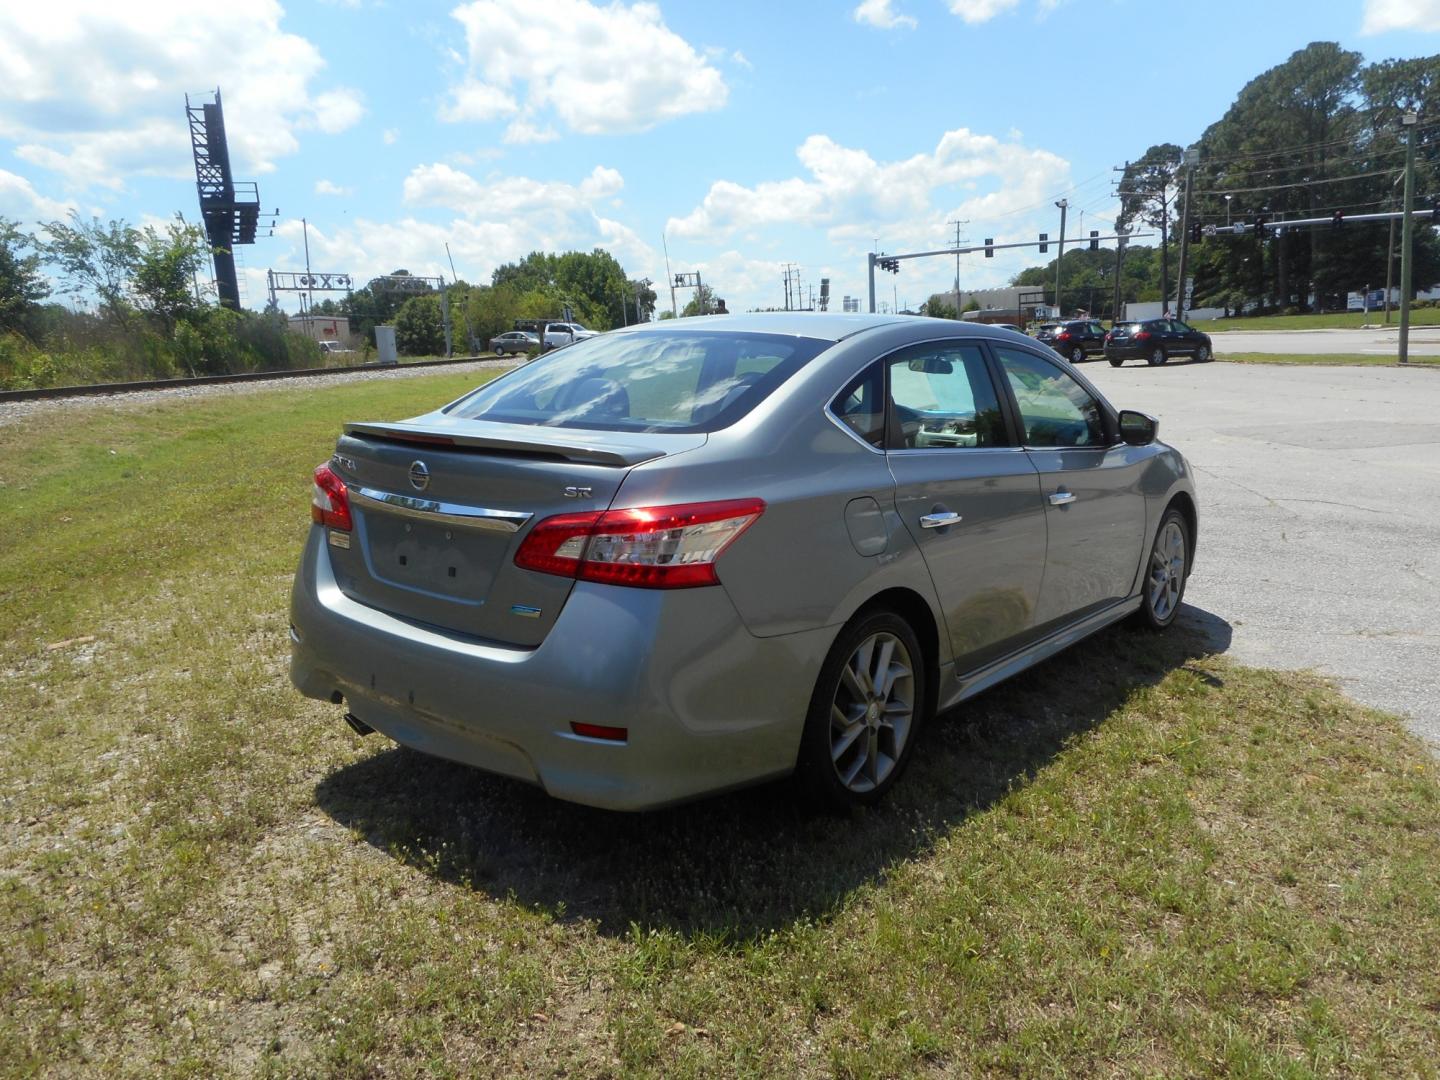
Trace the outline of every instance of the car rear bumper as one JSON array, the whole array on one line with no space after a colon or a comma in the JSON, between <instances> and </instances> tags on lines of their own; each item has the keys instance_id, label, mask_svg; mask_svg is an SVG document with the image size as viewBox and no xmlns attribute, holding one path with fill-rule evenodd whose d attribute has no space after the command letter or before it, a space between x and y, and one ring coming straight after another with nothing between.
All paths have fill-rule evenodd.
<instances>
[{"instance_id":1,"label":"car rear bumper","mask_svg":"<svg viewBox=\"0 0 1440 1080\"><path fill-rule=\"evenodd\" d=\"M1106 358L1125 359L1143 359L1148 355L1149 347L1139 344L1129 344L1121 345L1107 344L1104 348L1104 354Z\"/></svg>"},{"instance_id":2,"label":"car rear bumper","mask_svg":"<svg viewBox=\"0 0 1440 1080\"><path fill-rule=\"evenodd\" d=\"M407 622L345 597L335 582L320 528L312 528L293 589L291 612L291 681L304 694L324 701L343 694L347 709L367 725L414 749L541 785L550 795L616 811L648 809L786 774L794 768L809 700L834 628L759 639L747 631L723 589L647 590L578 582L544 642L532 649L502 645ZM624 743L576 736L572 721L628 729Z\"/></svg>"}]
</instances>

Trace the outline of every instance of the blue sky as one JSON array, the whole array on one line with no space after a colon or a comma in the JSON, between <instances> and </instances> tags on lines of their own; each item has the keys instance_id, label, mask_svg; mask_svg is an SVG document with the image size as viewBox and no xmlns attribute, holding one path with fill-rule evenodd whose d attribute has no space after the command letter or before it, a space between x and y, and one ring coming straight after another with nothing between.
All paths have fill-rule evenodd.
<instances>
[{"instance_id":1,"label":"blue sky","mask_svg":"<svg viewBox=\"0 0 1440 1080\"><path fill-rule=\"evenodd\" d=\"M807 286L829 276L835 297L864 294L866 251L930 249L954 239L953 218L969 219L961 237L1018 240L1059 229L1054 198L1070 199L1069 235L1113 226L1112 168L1157 142L1189 143L1222 114L1246 81L1313 40L1335 40L1371 59L1440 53L1440 0L1154 3L1131 0L870 0L823 4L474 0L460 5L368 0L281 4L255 0L205 12L191 2L63 0L0 9L0 214L31 224L78 211L142 223L198 214L183 95L222 87L236 178L258 180L263 205L281 210L275 234L241 250L248 306L263 305L265 268L302 269L301 217L308 220L312 267L364 277L397 269L448 277L447 240L459 275L474 282L529 251L608 248L632 274L666 282L665 237L672 271L699 271L734 310L783 303L782 267L794 263ZM898 278L883 274L881 299L914 305L953 280L953 259L907 262ZM1039 255L965 256L962 286L998 285Z\"/></svg>"}]
</instances>

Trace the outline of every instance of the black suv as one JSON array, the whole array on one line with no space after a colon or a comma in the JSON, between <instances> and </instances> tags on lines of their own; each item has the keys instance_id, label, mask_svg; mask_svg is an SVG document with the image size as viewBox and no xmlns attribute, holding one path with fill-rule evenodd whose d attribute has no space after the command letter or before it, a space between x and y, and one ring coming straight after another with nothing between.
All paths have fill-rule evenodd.
<instances>
[{"instance_id":1,"label":"black suv","mask_svg":"<svg viewBox=\"0 0 1440 1080\"><path fill-rule=\"evenodd\" d=\"M1105 339L1104 354L1112 366L1121 366L1126 359L1145 359L1151 366L1165 364L1171 356L1188 356L1201 363L1213 359L1212 343L1209 336L1175 319L1153 319L1144 321L1118 323Z\"/></svg>"},{"instance_id":2,"label":"black suv","mask_svg":"<svg viewBox=\"0 0 1440 1080\"><path fill-rule=\"evenodd\" d=\"M1076 320L1042 325L1035 333L1036 340L1050 346L1073 363L1078 364L1091 356L1103 353L1106 331L1100 322L1093 320Z\"/></svg>"}]
</instances>

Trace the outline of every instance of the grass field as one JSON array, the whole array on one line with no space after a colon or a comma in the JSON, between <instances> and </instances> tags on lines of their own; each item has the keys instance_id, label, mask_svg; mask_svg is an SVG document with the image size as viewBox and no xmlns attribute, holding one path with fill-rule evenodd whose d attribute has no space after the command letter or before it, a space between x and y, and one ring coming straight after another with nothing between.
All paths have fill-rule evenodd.
<instances>
[{"instance_id":1,"label":"grass field","mask_svg":"<svg viewBox=\"0 0 1440 1080\"><path fill-rule=\"evenodd\" d=\"M1325 354L1280 354L1245 352L1223 352L1221 341L1216 343L1216 360L1240 363L1336 366L1398 366L1396 355L1379 355L1355 353ZM1411 355L1409 362L1416 366L1440 366L1440 357Z\"/></svg>"},{"instance_id":2,"label":"grass field","mask_svg":"<svg viewBox=\"0 0 1440 1080\"><path fill-rule=\"evenodd\" d=\"M1186 320L1195 328L1212 334L1232 330L1258 331L1271 330L1309 330L1347 328L1358 328L1364 325L1384 325L1384 309L1377 311L1310 315L1237 317L1211 320ZM1411 326L1440 325L1440 308L1414 308L1411 312ZM1391 311L1391 326L1399 326L1398 308Z\"/></svg>"},{"instance_id":3,"label":"grass field","mask_svg":"<svg viewBox=\"0 0 1440 1080\"><path fill-rule=\"evenodd\" d=\"M552 802L536 790L350 735L334 708L299 698L287 685L286 593L308 517L308 471L326 457L341 420L406 416L462 391L461 377L447 374L294 393L262 392L135 409L48 414L0 430L0 799L0 1074L364 1076L1338 1075L1433 1075L1440 1056L1440 783L1434 761L1394 720L1351 704L1311 677L1242 669L1214 655L1225 625L1201 612L1166 637L1114 629L932 725L906 783L883 808L843 818L813 814L774 786L645 817L621 817Z\"/></svg>"}]
</instances>

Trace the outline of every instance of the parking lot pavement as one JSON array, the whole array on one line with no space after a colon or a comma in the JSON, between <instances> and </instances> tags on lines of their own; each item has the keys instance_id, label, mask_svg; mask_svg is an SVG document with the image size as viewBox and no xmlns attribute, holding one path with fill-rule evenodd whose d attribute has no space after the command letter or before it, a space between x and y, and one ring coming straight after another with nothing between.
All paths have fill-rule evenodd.
<instances>
[{"instance_id":1,"label":"parking lot pavement","mask_svg":"<svg viewBox=\"0 0 1440 1080\"><path fill-rule=\"evenodd\" d=\"M1330 354L1359 354L1396 356L1398 349L1397 315L1391 329L1346 329L1303 331L1225 331L1212 334L1212 340L1216 354L1222 356L1239 353L1293 354L1319 355ZM1440 356L1440 327L1429 326L1421 327L1412 326L1409 347L1411 354L1417 356Z\"/></svg>"},{"instance_id":2,"label":"parking lot pavement","mask_svg":"<svg viewBox=\"0 0 1440 1080\"><path fill-rule=\"evenodd\" d=\"M1198 558L1186 600L1232 624L1231 655L1249 664L1287 668L1312 667L1337 679L1356 700L1407 715L1412 728L1440 751L1440 371L1432 369L1364 368L1176 363L1157 368L1091 362L1083 369L1118 407L1138 408L1160 417L1161 438L1183 450L1195 469L1201 512Z\"/></svg>"}]
</instances>

